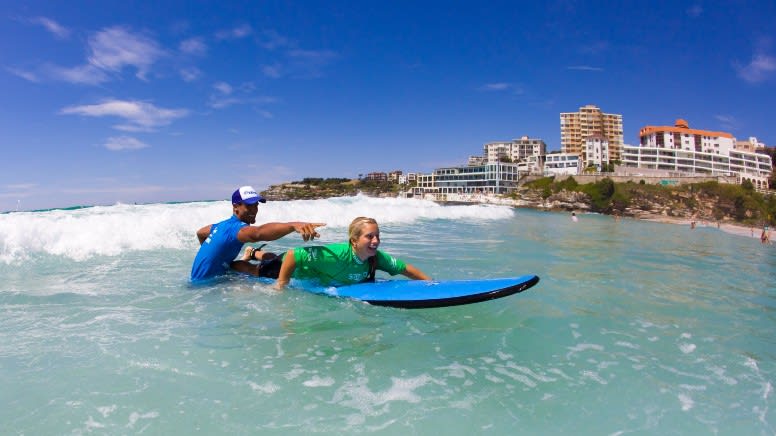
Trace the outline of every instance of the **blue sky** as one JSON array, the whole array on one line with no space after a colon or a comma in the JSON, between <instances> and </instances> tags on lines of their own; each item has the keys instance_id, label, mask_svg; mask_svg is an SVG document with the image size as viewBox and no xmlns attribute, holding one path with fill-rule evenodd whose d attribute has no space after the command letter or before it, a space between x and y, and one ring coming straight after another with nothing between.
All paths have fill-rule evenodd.
<instances>
[{"instance_id":1,"label":"blue sky","mask_svg":"<svg viewBox=\"0 0 776 436\"><path fill-rule=\"evenodd\" d=\"M553 1L544 2L304 1L175 1L133 2L0 0L0 145L3 154L0 176L0 211L101 204L226 199L237 186L250 183L260 190L276 183L310 177L353 177L372 171L428 172L438 167L465 163L468 156L481 154L482 143L526 136L542 138L552 151L560 148L559 114L593 103L605 112L623 114L625 143L638 143L638 130L645 125L672 125L676 118L685 118L693 128L728 131L740 139L755 136L767 145L776 145L776 4L772 1L739 2Z\"/></svg>"}]
</instances>

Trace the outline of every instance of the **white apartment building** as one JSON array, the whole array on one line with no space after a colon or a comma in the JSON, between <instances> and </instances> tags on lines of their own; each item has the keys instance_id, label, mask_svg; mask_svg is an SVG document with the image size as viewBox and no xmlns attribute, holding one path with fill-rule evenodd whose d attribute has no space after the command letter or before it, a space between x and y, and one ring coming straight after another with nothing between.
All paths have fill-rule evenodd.
<instances>
[{"instance_id":1,"label":"white apartment building","mask_svg":"<svg viewBox=\"0 0 776 436\"><path fill-rule=\"evenodd\" d=\"M546 156L543 173L545 176L566 175L575 175L580 174L581 168L581 162L579 154L573 153L552 153L547 155Z\"/></svg>"},{"instance_id":2,"label":"white apartment building","mask_svg":"<svg viewBox=\"0 0 776 436\"><path fill-rule=\"evenodd\" d=\"M522 171L537 173L541 172L542 157L546 154L546 143L541 139L522 136L521 138L510 141L499 141L487 143L483 145L483 158L484 162L491 163L502 160L505 156L513 163L522 163ZM470 157L469 163L478 162Z\"/></svg>"},{"instance_id":3,"label":"white apartment building","mask_svg":"<svg viewBox=\"0 0 776 436\"><path fill-rule=\"evenodd\" d=\"M412 172L408 173L399 175L398 182L400 184L407 184L414 183L417 179L417 173Z\"/></svg>"},{"instance_id":4,"label":"white apartment building","mask_svg":"<svg viewBox=\"0 0 776 436\"><path fill-rule=\"evenodd\" d=\"M759 149L763 149L767 146L763 143L759 142L756 137L749 137L749 139L745 141L736 141L735 146L736 150L744 151L753 152L757 151Z\"/></svg>"},{"instance_id":5,"label":"white apartment building","mask_svg":"<svg viewBox=\"0 0 776 436\"><path fill-rule=\"evenodd\" d=\"M591 166L595 167L597 171L601 171L604 165L608 165L610 161L608 139L602 135L591 135L585 141L585 151L583 154L584 158L583 163L585 169Z\"/></svg>"},{"instance_id":6,"label":"white apartment building","mask_svg":"<svg viewBox=\"0 0 776 436\"><path fill-rule=\"evenodd\" d=\"M623 146L622 164L627 167L643 168L673 172L735 176L740 183L748 179L757 189L767 189L768 182L772 169L771 156L736 149L736 140L730 133L690 129L686 120L678 119L674 126L648 126L640 129L640 146Z\"/></svg>"},{"instance_id":7,"label":"white apartment building","mask_svg":"<svg viewBox=\"0 0 776 436\"><path fill-rule=\"evenodd\" d=\"M623 127L621 114L611 114L603 113L596 105L587 105L580 108L579 112L560 113L561 131L561 149L562 153L576 154L582 157L582 161L587 161L585 154L585 142L588 137L595 135L602 135L608 140L610 160L620 160L623 141Z\"/></svg>"},{"instance_id":8,"label":"white apartment building","mask_svg":"<svg viewBox=\"0 0 776 436\"><path fill-rule=\"evenodd\" d=\"M479 156L471 155L473 156L469 156L468 160L467 165L472 166L473 166L483 165L489 161L483 156Z\"/></svg>"},{"instance_id":9,"label":"white apartment building","mask_svg":"<svg viewBox=\"0 0 776 436\"><path fill-rule=\"evenodd\" d=\"M485 162L496 162L502 160L502 158L511 158L512 154L512 141L493 141L495 142L490 142L483 145L483 157Z\"/></svg>"},{"instance_id":10,"label":"white apartment building","mask_svg":"<svg viewBox=\"0 0 776 436\"><path fill-rule=\"evenodd\" d=\"M665 148L716 154L727 155L729 151L735 148L736 140L730 133L690 129L686 120L678 119L673 127L669 126L645 126L640 131L640 145L646 147Z\"/></svg>"}]
</instances>

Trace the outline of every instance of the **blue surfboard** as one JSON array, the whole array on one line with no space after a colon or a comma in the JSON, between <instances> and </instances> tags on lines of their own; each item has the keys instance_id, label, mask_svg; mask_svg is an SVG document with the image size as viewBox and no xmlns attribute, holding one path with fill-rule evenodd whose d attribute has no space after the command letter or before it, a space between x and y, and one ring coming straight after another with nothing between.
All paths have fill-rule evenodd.
<instances>
[{"instance_id":1,"label":"blue surfboard","mask_svg":"<svg viewBox=\"0 0 776 436\"><path fill-rule=\"evenodd\" d=\"M430 308L470 304L500 298L524 291L538 283L540 279L535 275L525 275L521 277L468 280L420 281L416 280L390 280L356 284L338 287L304 287L306 291L325 295L355 299L374 305L404 308Z\"/></svg>"}]
</instances>

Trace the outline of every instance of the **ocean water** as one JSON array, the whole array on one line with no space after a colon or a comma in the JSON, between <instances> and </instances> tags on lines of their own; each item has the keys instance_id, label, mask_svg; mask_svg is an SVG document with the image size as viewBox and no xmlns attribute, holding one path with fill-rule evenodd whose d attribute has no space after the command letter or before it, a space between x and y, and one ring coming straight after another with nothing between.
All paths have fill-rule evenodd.
<instances>
[{"instance_id":1,"label":"ocean water","mask_svg":"<svg viewBox=\"0 0 776 436\"><path fill-rule=\"evenodd\" d=\"M776 432L776 246L762 246L757 239L707 229L582 214L575 224L568 214L514 209L502 206L442 206L422 200L353 198L261 204L258 221L319 220L327 222L321 242L343 241L352 217L373 216L381 223L382 249L409 261L439 280L538 274L542 281L529 291L502 299L465 306L418 310L385 308L293 290L279 293L257 280L235 274L197 287L187 281L197 244L195 230L231 214L228 202L112 206L0 214L0 434L352 434L701 434L772 435ZM304 243L292 234L267 246L278 252Z\"/></svg>"}]
</instances>

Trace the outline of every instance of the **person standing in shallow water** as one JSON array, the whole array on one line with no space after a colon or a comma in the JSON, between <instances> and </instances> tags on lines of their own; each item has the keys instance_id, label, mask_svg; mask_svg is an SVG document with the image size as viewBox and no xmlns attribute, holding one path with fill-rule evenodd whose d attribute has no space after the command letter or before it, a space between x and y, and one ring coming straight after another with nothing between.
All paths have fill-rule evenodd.
<instances>
[{"instance_id":1,"label":"person standing in shallow water","mask_svg":"<svg viewBox=\"0 0 776 436\"><path fill-rule=\"evenodd\" d=\"M391 275L401 274L413 280L432 280L429 276L417 268L378 249L380 242L379 228L375 219L366 217L356 217L349 226L349 241L345 243L338 243L322 246L302 247L289 250L283 256L276 287L281 290L285 288L292 277L302 279L316 279L324 285L347 285L374 280L375 270L385 271Z\"/></svg>"},{"instance_id":2,"label":"person standing in shallow water","mask_svg":"<svg viewBox=\"0 0 776 436\"><path fill-rule=\"evenodd\" d=\"M572 212L572 214L571 218L573 222L577 222L578 220L577 216L576 216L575 212Z\"/></svg>"},{"instance_id":3,"label":"person standing in shallow water","mask_svg":"<svg viewBox=\"0 0 776 436\"><path fill-rule=\"evenodd\" d=\"M242 186L232 194L233 215L228 219L215 224L205 226L196 231L200 247L192 265L191 276L192 281L205 279L224 274L229 270L260 276L260 268L246 260L235 260L244 244L262 241L273 241L294 232L301 234L304 241L308 241L320 236L315 228L326 225L322 223L294 222L280 223L276 222L264 224L260 226L251 226L255 223L258 210L258 203L265 203L266 199L258 194L251 186ZM261 259L269 255L255 250L251 254L256 259Z\"/></svg>"}]
</instances>

